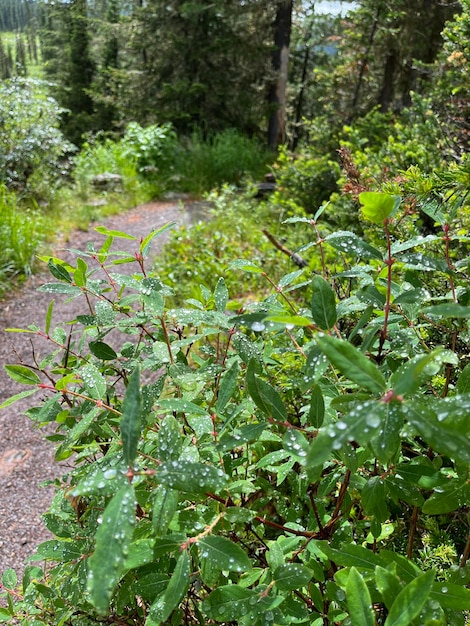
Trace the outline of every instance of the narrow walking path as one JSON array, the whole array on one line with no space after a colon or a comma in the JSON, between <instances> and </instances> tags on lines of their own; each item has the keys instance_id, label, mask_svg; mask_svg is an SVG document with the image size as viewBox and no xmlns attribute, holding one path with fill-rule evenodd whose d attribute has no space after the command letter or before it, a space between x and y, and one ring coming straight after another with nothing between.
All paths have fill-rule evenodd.
<instances>
[{"instance_id":1,"label":"narrow walking path","mask_svg":"<svg viewBox=\"0 0 470 626\"><path fill-rule=\"evenodd\" d=\"M13 567L18 573L22 571L25 559L31 554L39 543L50 537L42 522L41 515L47 510L53 495L53 487L40 487L41 483L59 477L67 471L66 460L62 465L53 462L54 445L44 440L44 433L38 430L24 414L31 404L31 398L27 398L0 411L0 573L8 567ZM34 348L31 339L32 335L4 332L6 328L26 328L32 323L44 328L45 318L52 294L38 292L37 288L51 278L47 273L31 277L22 288L0 303L0 403L26 388L13 382L6 374L3 366L8 363L31 362L33 351L38 360L49 352L49 346L41 345L34 335ZM147 204L93 224L88 232L75 231L63 247L86 250L88 242L93 241L98 249L104 237L94 231L95 226L102 225L111 230L122 231L140 238L170 222L178 224L187 223L200 217L201 203L180 204L173 202L157 202ZM68 304L55 297L53 324L69 320L73 315L73 302ZM119 248L133 254L138 250L138 242L126 239L119 239ZM152 241L153 254L158 253L167 237L166 233ZM64 258L64 252L59 248L55 254L60 258Z\"/></svg>"}]
</instances>

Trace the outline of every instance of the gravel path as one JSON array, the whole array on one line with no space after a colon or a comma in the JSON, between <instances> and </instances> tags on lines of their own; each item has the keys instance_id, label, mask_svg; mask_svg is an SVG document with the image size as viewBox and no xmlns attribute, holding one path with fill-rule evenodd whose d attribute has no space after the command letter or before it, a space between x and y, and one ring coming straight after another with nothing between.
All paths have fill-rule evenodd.
<instances>
[{"instance_id":1,"label":"gravel path","mask_svg":"<svg viewBox=\"0 0 470 626\"><path fill-rule=\"evenodd\" d=\"M41 487L41 483L62 475L66 470L66 464L61 466L53 461L54 445L44 440L44 433L39 431L23 413L30 405L31 398L26 398L0 411L0 573L9 566L21 573L25 559L32 553L37 545L50 537L41 520L41 515L47 510L53 494L53 487ZM43 328L47 309L52 296L47 293L38 292L37 287L51 279L49 273L31 277L24 286L0 303L0 403L26 388L9 380L2 365L9 363L18 363L21 357L25 363L31 362L32 351L31 336L26 334L4 333L4 328L26 328L33 323ZM104 238L93 230L97 225L104 225L109 229L123 231L140 238L169 222L187 223L200 217L203 206L199 203L158 202L140 206L120 215L105 219L92 225L88 232L74 232L64 246L85 250L89 241L95 242L98 248ZM52 325L69 320L73 317L73 304L64 304L56 295ZM139 248L133 240L119 239L119 249L133 253ZM49 346L43 346L34 336L34 350L37 358L49 352ZM166 239L166 233L152 241L152 250L155 255ZM57 248L54 254L60 258L65 258L63 249Z\"/></svg>"}]
</instances>

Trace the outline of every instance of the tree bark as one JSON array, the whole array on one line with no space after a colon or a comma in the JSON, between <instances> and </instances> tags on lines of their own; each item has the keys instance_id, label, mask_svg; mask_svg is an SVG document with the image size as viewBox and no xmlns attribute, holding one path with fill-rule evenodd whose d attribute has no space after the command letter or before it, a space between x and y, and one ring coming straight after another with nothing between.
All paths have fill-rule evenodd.
<instances>
[{"instance_id":1,"label":"tree bark","mask_svg":"<svg viewBox=\"0 0 470 626\"><path fill-rule=\"evenodd\" d=\"M275 151L286 139L286 98L288 71L289 50L292 22L293 0L280 0L278 6L274 26L274 49L272 55L272 68L275 75L275 81L272 85L269 92L268 100L271 110L268 127L268 147Z\"/></svg>"}]
</instances>

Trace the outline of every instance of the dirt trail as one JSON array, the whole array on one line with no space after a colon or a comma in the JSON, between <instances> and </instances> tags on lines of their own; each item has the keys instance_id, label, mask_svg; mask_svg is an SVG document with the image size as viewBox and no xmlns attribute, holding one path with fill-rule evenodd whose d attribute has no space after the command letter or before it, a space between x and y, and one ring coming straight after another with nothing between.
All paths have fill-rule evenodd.
<instances>
[{"instance_id":1,"label":"dirt trail","mask_svg":"<svg viewBox=\"0 0 470 626\"><path fill-rule=\"evenodd\" d=\"M41 515L47 510L53 494L53 487L40 487L41 483L62 475L66 470L66 464L61 466L53 461L54 445L44 440L44 433L39 431L23 413L31 405L29 397L0 411L0 573L7 567L13 567L19 574L22 570L24 562L38 544L50 537L41 520ZM5 328L27 328L31 323L43 327L51 294L38 292L37 288L52 277L48 274L32 276L22 288L0 303L0 403L4 402L8 397L25 389L8 378L2 366L7 363L18 363L20 357L26 363L31 362L32 351L31 336L26 334L4 333ZM103 241L103 236L94 231L95 226L104 225L109 229L122 231L141 238L169 222L187 223L201 216L201 203L193 203L183 205L176 202L158 202L140 206L120 215L97 222L91 226L88 232L75 231L63 247L86 250L88 242L93 241L98 248ZM52 325L69 320L73 315L73 303L65 304L60 296L55 298ZM132 254L139 249L135 240L119 239L119 248ZM50 351L50 346L43 346L34 336L34 351L38 359ZM167 233L152 240L152 253L157 254L167 237ZM54 254L60 258L65 258L63 249L58 248Z\"/></svg>"}]
</instances>

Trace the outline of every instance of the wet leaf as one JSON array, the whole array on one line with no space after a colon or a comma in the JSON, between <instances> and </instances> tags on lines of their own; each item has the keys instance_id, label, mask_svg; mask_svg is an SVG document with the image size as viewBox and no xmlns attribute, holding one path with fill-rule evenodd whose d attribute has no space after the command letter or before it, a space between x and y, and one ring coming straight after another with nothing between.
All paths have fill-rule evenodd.
<instances>
[{"instance_id":1,"label":"wet leaf","mask_svg":"<svg viewBox=\"0 0 470 626\"><path fill-rule=\"evenodd\" d=\"M244 612L242 607L256 604L258 598L255 592L249 589L245 589L237 585L228 585L219 587L210 593L208 597L203 602L203 609L209 618L221 622L238 622L240 617Z\"/></svg>"},{"instance_id":2,"label":"wet leaf","mask_svg":"<svg viewBox=\"0 0 470 626\"><path fill-rule=\"evenodd\" d=\"M113 360L117 358L117 354L112 347L104 342L100 341L93 341L89 343L89 347L92 354L96 357L101 360Z\"/></svg>"},{"instance_id":3,"label":"wet leaf","mask_svg":"<svg viewBox=\"0 0 470 626\"><path fill-rule=\"evenodd\" d=\"M69 272L62 263L56 263L51 259L48 260L48 266L49 270L53 276L59 280L63 281L67 283L72 283L72 278Z\"/></svg>"},{"instance_id":4,"label":"wet leaf","mask_svg":"<svg viewBox=\"0 0 470 626\"><path fill-rule=\"evenodd\" d=\"M336 249L346 254L351 254L361 258L383 260L383 253L379 250L372 246L352 232L348 231L338 231L325 237L325 241L331 245Z\"/></svg>"},{"instance_id":5,"label":"wet leaf","mask_svg":"<svg viewBox=\"0 0 470 626\"><path fill-rule=\"evenodd\" d=\"M126 462L130 467L132 465L137 455L138 444L140 436L142 424L142 400L140 390L140 371L137 367L130 376L128 382L122 408L122 414L120 426L123 446L123 455Z\"/></svg>"},{"instance_id":6,"label":"wet leaf","mask_svg":"<svg viewBox=\"0 0 470 626\"><path fill-rule=\"evenodd\" d=\"M224 373L221 377L218 392L217 401L215 407L216 412L221 413L238 387L239 365L237 361L234 361L231 367L227 370Z\"/></svg>"},{"instance_id":7,"label":"wet leaf","mask_svg":"<svg viewBox=\"0 0 470 626\"><path fill-rule=\"evenodd\" d=\"M249 393L256 405L263 413L277 421L287 421L287 411L278 392L268 383L255 374L255 364L252 359L248 365L246 378Z\"/></svg>"},{"instance_id":8,"label":"wet leaf","mask_svg":"<svg viewBox=\"0 0 470 626\"><path fill-rule=\"evenodd\" d=\"M434 571L429 571L416 578L405 587L398 595L389 610L387 618L385 622L385 626L408 626L417 617L428 598L432 588L434 580Z\"/></svg>"},{"instance_id":9,"label":"wet leaf","mask_svg":"<svg viewBox=\"0 0 470 626\"><path fill-rule=\"evenodd\" d=\"M212 466L199 463L182 460L175 460L164 462L158 466L156 473L156 479L166 487L186 492L219 492L226 484L227 478L224 472L219 468Z\"/></svg>"},{"instance_id":10,"label":"wet leaf","mask_svg":"<svg viewBox=\"0 0 470 626\"><path fill-rule=\"evenodd\" d=\"M310 404L308 414L308 423L315 428L319 428L323 425L325 410L325 405L321 388L318 384L313 386L310 399Z\"/></svg>"},{"instance_id":11,"label":"wet leaf","mask_svg":"<svg viewBox=\"0 0 470 626\"><path fill-rule=\"evenodd\" d=\"M162 422L158 435L157 446L157 456L160 461L167 461L178 460L180 457L182 449L182 440L181 429L176 418L168 414Z\"/></svg>"},{"instance_id":12,"label":"wet leaf","mask_svg":"<svg viewBox=\"0 0 470 626\"><path fill-rule=\"evenodd\" d=\"M375 619L372 607L371 597L367 586L363 578L354 565L350 570L346 586L346 594L350 617L352 626L375 626Z\"/></svg>"},{"instance_id":13,"label":"wet leaf","mask_svg":"<svg viewBox=\"0 0 470 626\"><path fill-rule=\"evenodd\" d=\"M91 364L88 364L80 368L78 372L82 379L85 390L90 397L97 400L104 398L107 388L105 379L97 367Z\"/></svg>"},{"instance_id":14,"label":"wet leaf","mask_svg":"<svg viewBox=\"0 0 470 626\"><path fill-rule=\"evenodd\" d=\"M218 281L216 287L214 291L214 300L217 310L221 312L225 311L228 300L229 295L225 280L221 277Z\"/></svg>"},{"instance_id":15,"label":"wet leaf","mask_svg":"<svg viewBox=\"0 0 470 626\"><path fill-rule=\"evenodd\" d=\"M183 598L189 586L190 566L190 561L187 551L183 550L179 556L174 570L167 587L162 595L158 597L150 607L147 619L144 625L149 626L159 625L167 620Z\"/></svg>"},{"instance_id":16,"label":"wet leaf","mask_svg":"<svg viewBox=\"0 0 470 626\"><path fill-rule=\"evenodd\" d=\"M153 527L157 535L161 536L165 535L177 509L179 499L179 495L177 491L173 489L169 489L162 485L158 485L154 491L153 508L152 521Z\"/></svg>"},{"instance_id":17,"label":"wet leaf","mask_svg":"<svg viewBox=\"0 0 470 626\"><path fill-rule=\"evenodd\" d=\"M336 308L336 301L334 291L326 280L317 274L312 280L312 286L311 309L313 320L317 326L323 330L330 330L335 324L337 319Z\"/></svg>"},{"instance_id":18,"label":"wet leaf","mask_svg":"<svg viewBox=\"0 0 470 626\"><path fill-rule=\"evenodd\" d=\"M251 561L243 549L225 537L214 535L209 535L200 539L197 543L201 562L205 560L210 561L212 567L218 570L219 574L222 571L245 572L251 570Z\"/></svg>"},{"instance_id":19,"label":"wet leaf","mask_svg":"<svg viewBox=\"0 0 470 626\"><path fill-rule=\"evenodd\" d=\"M457 479L449 479L449 482L441 487L436 487L433 494L427 499L422 508L424 514L437 515L455 511L470 504L470 485L466 477Z\"/></svg>"},{"instance_id":20,"label":"wet leaf","mask_svg":"<svg viewBox=\"0 0 470 626\"><path fill-rule=\"evenodd\" d=\"M96 534L96 544L94 552L88 561L87 589L92 603L99 614L105 614L107 610L117 584L125 570L125 563L135 524L135 500L134 489L131 484L127 484L117 492L104 510L102 522Z\"/></svg>"},{"instance_id":21,"label":"wet leaf","mask_svg":"<svg viewBox=\"0 0 470 626\"><path fill-rule=\"evenodd\" d=\"M46 283L37 289L39 291L49 293L63 294L70 295L80 295L82 292L80 288L66 282L64 283Z\"/></svg>"},{"instance_id":22,"label":"wet leaf","mask_svg":"<svg viewBox=\"0 0 470 626\"><path fill-rule=\"evenodd\" d=\"M158 229L153 230L142 240L140 244L140 251L143 256L147 256L149 254L150 248L152 242L155 237L160 235L170 229L175 225L175 222L169 222L163 226Z\"/></svg>"},{"instance_id":23,"label":"wet leaf","mask_svg":"<svg viewBox=\"0 0 470 626\"><path fill-rule=\"evenodd\" d=\"M327 460L332 451L341 449L344 444L354 440L362 445L366 445L376 433L384 420L386 408L383 402L370 400L352 407L347 415L336 422L321 429L316 437L310 444L305 463L307 467L313 467L321 465Z\"/></svg>"},{"instance_id":24,"label":"wet leaf","mask_svg":"<svg viewBox=\"0 0 470 626\"><path fill-rule=\"evenodd\" d=\"M314 574L309 568L304 565L296 563L285 563L276 568L273 573L273 577L276 587L281 591L290 591L304 587L308 584Z\"/></svg>"},{"instance_id":25,"label":"wet leaf","mask_svg":"<svg viewBox=\"0 0 470 626\"><path fill-rule=\"evenodd\" d=\"M27 385L37 385L41 383L41 381L39 377L34 371L27 367L22 365L5 365L4 368L9 377L19 383Z\"/></svg>"},{"instance_id":26,"label":"wet leaf","mask_svg":"<svg viewBox=\"0 0 470 626\"><path fill-rule=\"evenodd\" d=\"M328 335L317 336L317 343L332 365L339 369L342 374L360 386L374 393L382 393L386 388L386 383L384 378L378 367L361 352L349 343Z\"/></svg>"}]
</instances>

